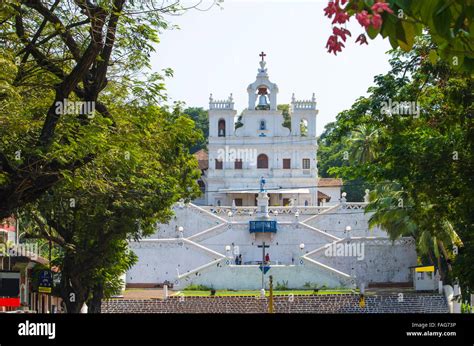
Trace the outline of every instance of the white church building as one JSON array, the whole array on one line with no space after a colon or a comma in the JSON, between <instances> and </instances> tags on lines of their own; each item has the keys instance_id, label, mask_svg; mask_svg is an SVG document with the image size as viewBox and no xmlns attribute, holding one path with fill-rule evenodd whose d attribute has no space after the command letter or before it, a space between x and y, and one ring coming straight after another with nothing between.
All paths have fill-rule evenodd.
<instances>
[{"instance_id":1,"label":"white church building","mask_svg":"<svg viewBox=\"0 0 474 346\"><path fill-rule=\"evenodd\" d=\"M255 206L259 181L262 176L268 181L267 192L272 206L283 206L295 203L299 205L314 206L323 203L335 203L340 197L340 188L342 184L333 184L341 180L329 179L334 186L325 186L323 180L320 189L316 188L317 180L317 161L316 118L318 113L314 93L311 100L297 101L293 95L291 102L291 129L282 125L284 121L283 112L277 109L278 86L269 79L263 52L256 80L247 87L248 99L248 108L241 113L240 126L236 126L237 116L232 95L226 100L213 100L212 93L209 102L209 129L207 166L202 177L202 182L204 193L201 203L208 205L216 205Z\"/></svg>"},{"instance_id":2,"label":"white church building","mask_svg":"<svg viewBox=\"0 0 474 346\"><path fill-rule=\"evenodd\" d=\"M318 178L317 157L316 119L318 112L314 93L310 100L296 100L292 97L290 109L291 129L284 126L283 112L277 109L278 86L270 81L263 52L256 80L247 87L248 105L238 120L231 93L227 100L209 100L209 131L208 152L200 151L196 155L203 173L199 182L204 193L200 199L188 204L180 203L174 207L175 215L169 224L160 224L151 237L130 243L130 247L139 257L138 263L126 273L127 287L155 287L167 283L180 290L196 283L217 289L262 289L262 271L266 272L263 282L266 286L266 276L272 275L275 283L291 288L342 287L376 284L407 284L412 280L410 267L418 264L414 240L406 237L391 241L382 229L368 229L369 214L364 213L366 202L348 203L341 191L342 182L338 179Z\"/></svg>"}]
</instances>

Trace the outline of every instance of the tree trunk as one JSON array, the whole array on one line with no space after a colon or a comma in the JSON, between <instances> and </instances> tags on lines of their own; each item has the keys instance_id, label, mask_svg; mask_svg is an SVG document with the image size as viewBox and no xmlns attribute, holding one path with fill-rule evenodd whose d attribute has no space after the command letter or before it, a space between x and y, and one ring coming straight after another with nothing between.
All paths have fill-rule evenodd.
<instances>
[{"instance_id":1,"label":"tree trunk","mask_svg":"<svg viewBox=\"0 0 474 346\"><path fill-rule=\"evenodd\" d=\"M88 281L84 279L84 272L78 270L79 266L75 265L66 259L61 273L60 294L65 304L67 313L80 313L82 308L88 297L89 293L88 286L83 284Z\"/></svg>"},{"instance_id":2,"label":"tree trunk","mask_svg":"<svg viewBox=\"0 0 474 346\"><path fill-rule=\"evenodd\" d=\"M67 313L80 313L83 306L86 301L88 295L88 291L83 289L78 286L74 288L66 282L62 282L64 280L61 280L61 287L60 292L61 290L61 296L65 304Z\"/></svg>"},{"instance_id":3,"label":"tree trunk","mask_svg":"<svg viewBox=\"0 0 474 346\"><path fill-rule=\"evenodd\" d=\"M88 313L101 313L101 308L102 300L104 296L104 287L103 283L100 281L94 285L92 292L92 297L88 302L88 306L89 308Z\"/></svg>"}]
</instances>

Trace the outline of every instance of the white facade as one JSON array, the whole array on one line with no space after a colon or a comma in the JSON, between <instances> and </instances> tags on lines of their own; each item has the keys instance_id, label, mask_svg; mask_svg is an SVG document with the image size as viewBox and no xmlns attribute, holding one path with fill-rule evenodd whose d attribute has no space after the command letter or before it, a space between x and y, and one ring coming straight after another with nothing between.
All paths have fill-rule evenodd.
<instances>
[{"instance_id":1,"label":"white facade","mask_svg":"<svg viewBox=\"0 0 474 346\"><path fill-rule=\"evenodd\" d=\"M219 289L261 289L261 272L258 264L262 259L262 249L258 247L263 241L270 246L266 251L271 256L270 269L264 282L268 282L268 275L272 275L275 283L287 283L288 288L329 287L353 287L362 283L406 283L412 281L411 266L416 265L417 257L413 238L403 238L392 242L384 231L379 229L369 230L367 223L369 216L364 213L365 203L345 203L330 207L269 207L270 218L279 222L276 234L249 233L249 220L256 220L257 207L200 207L192 204L175 206L175 216L169 224L158 225L156 234L139 242L130 242L130 248L138 255L139 261L127 274L127 285L142 287L171 282L177 291L193 284L198 284ZM242 265L236 265L235 256L242 254ZM353 252L344 251L344 245ZM328 253L328 247L335 250Z\"/></svg>"},{"instance_id":2,"label":"white facade","mask_svg":"<svg viewBox=\"0 0 474 346\"><path fill-rule=\"evenodd\" d=\"M235 130L236 115L232 97L220 102L210 98L209 121L208 167L201 179L205 185L204 206L178 204L174 209L175 215L169 223L158 225L154 235L138 242L131 242L130 247L139 257L138 263L127 272L127 286L148 287L169 282L178 290L195 283L218 289L259 289L261 284L262 243L270 247L265 250L270 256L270 273L275 283L286 284L289 288L332 287L352 287L356 285L372 283L406 283L412 280L410 266L416 265L417 257L413 238L403 238L392 242L384 231L379 229L369 230L368 225L369 214L364 213L365 203L347 203L340 193L341 180L326 178L317 179L316 142L316 120L317 112L315 98L307 101L296 101L293 96L291 104L291 131L283 125L283 115L277 108L278 86L269 81L265 61L261 60L256 81L248 86L249 104L242 114L242 126ZM252 229L251 221L276 223L276 229L260 231ZM318 206L318 194L331 202ZM300 124L303 120L306 128L302 134ZM243 257L240 265L235 257L239 255ZM266 181L265 186L260 185L262 176Z\"/></svg>"},{"instance_id":3,"label":"white facade","mask_svg":"<svg viewBox=\"0 0 474 346\"><path fill-rule=\"evenodd\" d=\"M316 132L316 119L317 113L315 97L306 101L296 101L293 95L291 103L291 130L283 126L284 119L281 111L277 110L278 86L270 81L267 73L266 62L262 60L255 82L248 86L248 108L241 113L242 126L236 129L237 115L231 95L227 100L220 101L214 100L211 93L209 108L209 140L208 147L209 167L202 178L206 188L205 204L214 206L235 204L245 206L256 206L256 195L260 178L264 177L267 182L267 190L270 196L270 205L288 205L292 199L294 204L311 206L318 204L316 183L317 171L316 153L317 149Z\"/></svg>"}]
</instances>

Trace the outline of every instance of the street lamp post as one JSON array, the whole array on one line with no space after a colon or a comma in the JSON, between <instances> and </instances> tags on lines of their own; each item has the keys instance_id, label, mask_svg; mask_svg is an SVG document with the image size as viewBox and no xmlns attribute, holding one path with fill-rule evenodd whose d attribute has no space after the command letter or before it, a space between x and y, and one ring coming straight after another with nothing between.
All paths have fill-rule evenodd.
<instances>
[{"instance_id":1,"label":"street lamp post","mask_svg":"<svg viewBox=\"0 0 474 346\"><path fill-rule=\"evenodd\" d=\"M230 262L231 254L230 256L231 250L231 246L229 245L227 245L225 246L226 256L229 260Z\"/></svg>"},{"instance_id":2,"label":"street lamp post","mask_svg":"<svg viewBox=\"0 0 474 346\"><path fill-rule=\"evenodd\" d=\"M302 255L301 257L304 255L304 251L305 245L306 244L302 243L299 245L299 247L301 251ZM301 264L301 259L300 260L300 266Z\"/></svg>"},{"instance_id":3,"label":"street lamp post","mask_svg":"<svg viewBox=\"0 0 474 346\"><path fill-rule=\"evenodd\" d=\"M345 227L345 231L344 233L346 234L346 238L349 238L350 237L350 233L352 229L351 226L350 227L349 225Z\"/></svg>"}]
</instances>

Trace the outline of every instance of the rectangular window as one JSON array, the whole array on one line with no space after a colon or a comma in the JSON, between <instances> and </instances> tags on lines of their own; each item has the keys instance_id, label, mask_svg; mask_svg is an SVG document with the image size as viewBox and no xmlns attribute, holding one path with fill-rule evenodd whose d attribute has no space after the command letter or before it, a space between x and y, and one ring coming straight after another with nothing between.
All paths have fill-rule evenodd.
<instances>
[{"instance_id":1,"label":"rectangular window","mask_svg":"<svg viewBox=\"0 0 474 346\"><path fill-rule=\"evenodd\" d=\"M310 169L310 159L305 158L305 159L302 160L302 168L305 169Z\"/></svg>"},{"instance_id":2,"label":"rectangular window","mask_svg":"<svg viewBox=\"0 0 474 346\"><path fill-rule=\"evenodd\" d=\"M285 159L283 159L283 169L291 169L291 159L287 158Z\"/></svg>"},{"instance_id":3,"label":"rectangular window","mask_svg":"<svg viewBox=\"0 0 474 346\"><path fill-rule=\"evenodd\" d=\"M234 163L234 169L242 169L243 165L242 163L242 159L236 159Z\"/></svg>"},{"instance_id":4,"label":"rectangular window","mask_svg":"<svg viewBox=\"0 0 474 346\"><path fill-rule=\"evenodd\" d=\"M223 161L221 160L216 159L215 162L215 169L218 170L222 170L223 168Z\"/></svg>"},{"instance_id":5,"label":"rectangular window","mask_svg":"<svg viewBox=\"0 0 474 346\"><path fill-rule=\"evenodd\" d=\"M235 203L235 207L236 206L238 207L243 205L243 200L240 198L236 198L235 200L234 198Z\"/></svg>"},{"instance_id":6,"label":"rectangular window","mask_svg":"<svg viewBox=\"0 0 474 346\"><path fill-rule=\"evenodd\" d=\"M288 198L283 198L283 206L289 206L290 202L290 199Z\"/></svg>"}]
</instances>

